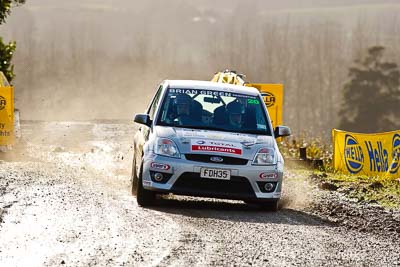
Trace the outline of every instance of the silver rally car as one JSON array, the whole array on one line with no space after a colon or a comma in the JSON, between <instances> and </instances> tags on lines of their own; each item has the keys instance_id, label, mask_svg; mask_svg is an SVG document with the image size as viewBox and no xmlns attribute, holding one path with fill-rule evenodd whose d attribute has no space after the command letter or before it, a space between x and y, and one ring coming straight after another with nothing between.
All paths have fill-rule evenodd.
<instances>
[{"instance_id":1,"label":"silver rally car","mask_svg":"<svg viewBox=\"0 0 400 267\"><path fill-rule=\"evenodd\" d=\"M234 85L201 81L167 80L160 85L146 113L136 115L134 121L141 124L134 138L134 153L132 171L132 193L136 195L138 204L142 206L155 205L156 194L172 194L242 200L248 203L258 203L272 210L277 210L281 195L284 161L274 138L290 135L290 128L283 126L278 126L273 130L266 107L258 90L254 88Z\"/></svg>"}]
</instances>

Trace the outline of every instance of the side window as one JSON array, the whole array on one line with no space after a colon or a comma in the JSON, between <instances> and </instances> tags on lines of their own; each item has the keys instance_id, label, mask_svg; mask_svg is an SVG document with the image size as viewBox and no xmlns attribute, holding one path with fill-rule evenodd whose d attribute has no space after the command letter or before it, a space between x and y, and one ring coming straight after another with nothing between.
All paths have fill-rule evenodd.
<instances>
[{"instance_id":1,"label":"side window","mask_svg":"<svg viewBox=\"0 0 400 267\"><path fill-rule=\"evenodd\" d=\"M160 98L162 90L162 85L160 85L156 94L153 99L151 106L149 108L148 113L150 117L151 120L155 119L154 118L155 113L157 109L157 108Z\"/></svg>"}]
</instances>

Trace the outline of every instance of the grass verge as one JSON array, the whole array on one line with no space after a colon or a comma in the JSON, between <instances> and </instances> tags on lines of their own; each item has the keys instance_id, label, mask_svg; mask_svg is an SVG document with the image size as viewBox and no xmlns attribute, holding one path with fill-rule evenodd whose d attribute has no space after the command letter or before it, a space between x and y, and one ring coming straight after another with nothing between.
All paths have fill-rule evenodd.
<instances>
[{"instance_id":1,"label":"grass verge","mask_svg":"<svg viewBox=\"0 0 400 267\"><path fill-rule=\"evenodd\" d=\"M360 202L365 202L373 204L376 203L387 208L400 209L400 179L384 179L380 177L357 176L353 175L347 175L341 173L314 171L312 177L313 178L320 181L320 188L328 190L334 190L345 194L350 198L356 199Z\"/></svg>"}]
</instances>

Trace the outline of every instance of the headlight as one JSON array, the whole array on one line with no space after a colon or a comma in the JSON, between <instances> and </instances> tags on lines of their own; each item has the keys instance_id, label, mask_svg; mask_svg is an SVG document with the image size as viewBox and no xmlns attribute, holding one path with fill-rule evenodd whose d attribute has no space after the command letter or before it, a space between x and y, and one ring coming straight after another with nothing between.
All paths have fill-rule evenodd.
<instances>
[{"instance_id":1,"label":"headlight","mask_svg":"<svg viewBox=\"0 0 400 267\"><path fill-rule=\"evenodd\" d=\"M270 148L261 148L256 154L252 164L255 165L268 165L275 164L275 153L274 149Z\"/></svg>"},{"instance_id":2,"label":"headlight","mask_svg":"<svg viewBox=\"0 0 400 267\"><path fill-rule=\"evenodd\" d=\"M164 138L159 138L156 143L155 148L155 154L171 157L180 158L180 154L178 149L176 145L172 140Z\"/></svg>"}]
</instances>

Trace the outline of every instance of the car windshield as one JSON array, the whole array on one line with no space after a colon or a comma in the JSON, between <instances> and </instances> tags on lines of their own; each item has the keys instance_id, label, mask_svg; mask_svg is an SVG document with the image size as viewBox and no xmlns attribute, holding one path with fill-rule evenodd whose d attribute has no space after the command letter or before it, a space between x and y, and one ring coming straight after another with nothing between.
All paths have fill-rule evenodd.
<instances>
[{"instance_id":1,"label":"car windshield","mask_svg":"<svg viewBox=\"0 0 400 267\"><path fill-rule=\"evenodd\" d=\"M233 92L199 89L179 89L169 88L163 101L156 125L213 130L255 134L271 135L270 128L262 101L259 96L233 93Z\"/></svg>"}]
</instances>

